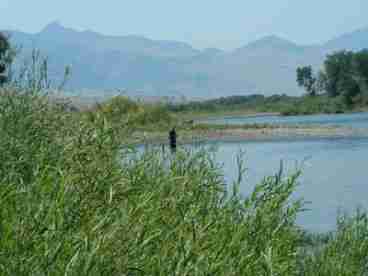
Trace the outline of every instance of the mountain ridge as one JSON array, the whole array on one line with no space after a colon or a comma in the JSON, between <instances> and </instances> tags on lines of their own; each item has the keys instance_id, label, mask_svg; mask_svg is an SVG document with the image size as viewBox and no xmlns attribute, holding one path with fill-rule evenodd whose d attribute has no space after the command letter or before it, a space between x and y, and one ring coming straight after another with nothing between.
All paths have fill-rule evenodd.
<instances>
[{"instance_id":1,"label":"mountain ridge","mask_svg":"<svg viewBox=\"0 0 368 276\"><path fill-rule=\"evenodd\" d=\"M214 48L199 50L188 43L168 40L155 40L140 36L133 35L123 36L108 36L90 30L80 31L62 26L58 21L49 24L35 35L17 31L8 31L14 44L23 45L25 49L38 48L45 54L50 57L51 67L54 75L60 74L63 67L71 64L73 76L69 84L69 89L93 89L97 90L116 89L124 89L130 91L142 91L150 96L163 96L213 97L237 94L251 94L258 93L268 95L279 93L283 93L291 95L299 95L303 92L297 87L295 79L295 71L298 66L313 65L318 69L322 64L325 55L337 50L359 50L368 47L368 27L332 39L321 45L300 45L275 35L266 36L229 52Z\"/></svg>"}]
</instances>

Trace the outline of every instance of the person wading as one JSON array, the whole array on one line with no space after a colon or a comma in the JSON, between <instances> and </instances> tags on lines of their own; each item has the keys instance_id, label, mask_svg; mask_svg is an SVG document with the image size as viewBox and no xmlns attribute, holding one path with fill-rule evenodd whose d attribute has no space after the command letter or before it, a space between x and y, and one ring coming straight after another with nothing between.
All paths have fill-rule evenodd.
<instances>
[{"instance_id":1,"label":"person wading","mask_svg":"<svg viewBox=\"0 0 368 276\"><path fill-rule=\"evenodd\" d=\"M175 128L175 126L169 133L169 140L171 152L174 153L176 152L177 142L177 134Z\"/></svg>"}]
</instances>

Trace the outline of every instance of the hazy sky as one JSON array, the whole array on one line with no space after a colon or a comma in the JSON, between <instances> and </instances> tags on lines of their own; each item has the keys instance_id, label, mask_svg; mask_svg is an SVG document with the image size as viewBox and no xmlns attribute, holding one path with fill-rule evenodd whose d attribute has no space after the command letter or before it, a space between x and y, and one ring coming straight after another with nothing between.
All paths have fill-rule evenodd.
<instances>
[{"instance_id":1,"label":"hazy sky","mask_svg":"<svg viewBox=\"0 0 368 276\"><path fill-rule=\"evenodd\" d=\"M368 7L368 0L233 0L229 1L209 0L134 0L128 1L120 0L0 0L0 29L14 29L34 33L40 31L44 26L52 21L58 20L65 26L81 30L90 29L101 33L113 35L125 35L132 34L141 35L154 39L177 40L187 42L198 48L215 47L226 49L233 49L263 36L273 34L281 36L300 44L309 44L323 42L343 33L348 32L364 27L368 27L368 18L366 14Z\"/></svg>"}]
</instances>

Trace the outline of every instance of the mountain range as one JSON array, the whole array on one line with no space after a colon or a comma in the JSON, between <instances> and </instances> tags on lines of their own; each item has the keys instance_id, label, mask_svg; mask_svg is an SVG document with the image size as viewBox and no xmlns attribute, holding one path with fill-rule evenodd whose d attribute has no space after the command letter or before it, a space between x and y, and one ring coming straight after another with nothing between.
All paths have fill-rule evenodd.
<instances>
[{"instance_id":1,"label":"mountain range","mask_svg":"<svg viewBox=\"0 0 368 276\"><path fill-rule=\"evenodd\" d=\"M47 25L40 33L32 34L16 31L7 31L10 35L13 44L22 46L24 55L28 55L33 48L39 49L45 55L49 57L50 70L53 76L61 76L64 66L71 66L72 76L68 83L68 89L90 91L125 90L133 93L150 96L178 96L206 98L233 95L244 95L257 93L266 95L277 94L299 95L303 92L296 86L295 73L297 66L313 65L316 69L320 68L326 55L335 51L344 49L356 51L368 47L368 28L355 31L330 40L322 45L299 45L276 36L268 36L231 51L224 51L214 48L199 50L186 43L171 41L153 40L138 36L109 36L90 31L77 31L63 26L57 22Z\"/></svg>"}]
</instances>

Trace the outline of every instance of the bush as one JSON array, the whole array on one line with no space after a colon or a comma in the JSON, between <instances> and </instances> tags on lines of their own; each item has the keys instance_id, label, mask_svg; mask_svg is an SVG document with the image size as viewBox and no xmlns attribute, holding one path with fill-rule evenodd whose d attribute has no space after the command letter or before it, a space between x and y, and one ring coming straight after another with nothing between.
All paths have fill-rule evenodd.
<instances>
[{"instance_id":1,"label":"bush","mask_svg":"<svg viewBox=\"0 0 368 276\"><path fill-rule=\"evenodd\" d=\"M152 129L163 128L168 128L172 125L177 123L175 119L164 106L157 104L147 104L143 106L142 111L137 113L136 115L132 116L131 124L136 126L147 127Z\"/></svg>"},{"instance_id":2,"label":"bush","mask_svg":"<svg viewBox=\"0 0 368 276\"><path fill-rule=\"evenodd\" d=\"M238 157L239 177L230 187L226 187L222 174L212 157L205 149L196 151L180 151L174 156L148 149L142 154L124 145L122 130L118 130L99 112L93 113L93 120L87 120L83 113L70 113L50 103L46 97L28 91L1 90L0 105L0 149L1 153L0 168L0 269L1 275L245 275L363 275L367 274L368 252L368 221L365 213L360 213L354 218L342 218L335 233L319 238L308 237L295 225L295 219L302 207L302 202L289 200L296 186L299 173L285 178L281 171L274 176L267 177L245 198L238 193L244 170L242 158Z\"/></svg>"},{"instance_id":3,"label":"bush","mask_svg":"<svg viewBox=\"0 0 368 276\"><path fill-rule=\"evenodd\" d=\"M156 152L126 154L131 150L121 148L111 124L102 117L96 116L93 123L80 116L63 112L47 102L46 98L26 92L22 93L6 91L1 94L1 133L0 147L1 153L1 170L0 215L1 219L0 254L0 270L2 275L105 275L176 274L259 275L271 273L288 274L296 269L297 232L295 226L295 217L301 205L297 202L289 205L288 199L294 188L296 177L283 179L279 176L267 178L259 185L251 196L243 200L235 188L233 195L227 193L221 173L209 155L202 151L195 153L178 152L177 157L161 156Z\"/></svg>"},{"instance_id":4,"label":"bush","mask_svg":"<svg viewBox=\"0 0 368 276\"><path fill-rule=\"evenodd\" d=\"M118 186L121 173L117 162L118 144L114 137L112 130L103 119L94 124L74 118L70 114L58 110L57 106L50 104L45 97L36 95L32 92L5 91L1 90L0 119L0 149L2 153L0 165L0 184L3 188L0 194L0 227L1 231L0 242L0 270L2 275L36 275L73 273L77 270L85 275L94 264L87 261L93 261L92 244L99 241L97 229L93 230L108 212L109 192L113 184ZM72 264L80 252L78 264Z\"/></svg>"},{"instance_id":5,"label":"bush","mask_svg":"<svg viewBox=\"0 0 368 276\"><path fill-rule=\"evenodd\" d=\"M354 217L350 218L346 216L341 216L338 220L338 228L336 232L330 234L328 238L310 253L305 253L305 257L301 258L302 263L299 275L368 275L368 219L366 213L359 211Z\"/></svg>"},{"instance_id":6,"label":"bush","mask_svg":"<svg viewBox=\"0 0 368 276\"><path fill-rule=\"evenodd\" d=\"M98 106L97 105L97 109L100 109L104 115L106 117L112 121L115 121L121 119L121 116L126 116L130 113L135 113L141 111L142 108L135 102L126 97L122 96L116 96L109 100Z\"/></svg>"},{"instance_id":7,"label":"bush","mask_svg":"<svg viewBox=\"0 0 368 276\"><path fill-rule=\"evenodd\" d=\"M97 114L99 114L108 120L115 128L124 127L128 127L133 130L140 129L150 130L163 128L167 129L176 123L175 119L164 105L158 104L150 104L138 103L126 97L121 96L117 96L101 104L97 104L93 109L86 112L88 118L93 121L93 117Z\"/></svg>"}]
</instances>

